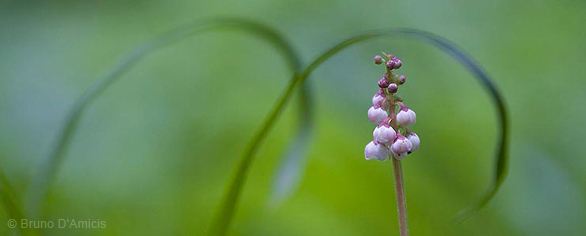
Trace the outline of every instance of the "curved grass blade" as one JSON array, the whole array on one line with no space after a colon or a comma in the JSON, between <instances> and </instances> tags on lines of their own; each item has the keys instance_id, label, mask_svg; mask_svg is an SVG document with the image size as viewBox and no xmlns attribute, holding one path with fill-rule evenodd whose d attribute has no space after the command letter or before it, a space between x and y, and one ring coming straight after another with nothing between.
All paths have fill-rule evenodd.
<instances>
[{"instance_id":1,"label":"curved grass blade","mask_svg":"<svg viewBox=\"0 0 586 236\"><path fill-rule=\"evenodd\" d=\"M489 92L497 111L500 129L496 157L496 166L493 183L490 187L486 196L478 203L472 207L463 214L464 218L484 206L496 193L505 179L508 162L507 144L508 132L507 113L503 98L490 78L478 64L452 43L446 39L428 32L412 29L401 29L376 30L351 37L335 45L319 56L299 74L294 76L283 93L276 102L255 135L251 140L243 153L242 158L237 168L234 178L230 184L228 194L222 205L222 210L212 225L211 235L225 235L232 219L234 210L237 203L255 153L263 139L264 139L293 93L294 89L301 83L305 82L310 74L328 59L349 46L367 40L384 36L406 36L421 40L435 46L450 55L473 74Z\"/></svg>"},{"instance_id":2,"label":"curved grass blade","mask_svg":"<svg viewBox=\"0 0 586 236\"><path fill-rule=\"evenodd\" d=\"M306 154L311 138L312 125L313 125L311 112L313 108L310 103L311 99L308 83L307 82L302 85L301 95L300 112L301 117L300 126L297 132L296 138L289 146L285 156L281 160L280 166L273 179L271 198L269 202L268 201L270 207L275 208L292 195L295 190L298 186L304 172L306 163Z\"/></svg>"},{"instance_id":3,"label":"curved grass blade","mask_svg":"<svg viewBox=\"0 0 586 236\"><path fill-rule=\"evenodd\" d=\"M63 127L60 131L52 148L45 158L39 172L35 178L30 193L29 202L28 206L32 217L38 218L53 180L61 165L65 157L65 153L75 133L79 121L85 109L103 93L108 87L121 78L121 76L143 58L152 52L165 46L190 36L209 31L227 28L246 31L258 36L266 40L277 48L286 59L288 65L294 73L301 67L301 60L290 44L279 34L271 28L255 22L247 20L235 18L222 18L199 22L174 29L141 45L121 59L117 64L100 78L97 83L85 92L76 102L65 120ZM308 98L302 96L302 104ZM303 116L302 121L307 120Z\"/></svg>"}]
</instances>

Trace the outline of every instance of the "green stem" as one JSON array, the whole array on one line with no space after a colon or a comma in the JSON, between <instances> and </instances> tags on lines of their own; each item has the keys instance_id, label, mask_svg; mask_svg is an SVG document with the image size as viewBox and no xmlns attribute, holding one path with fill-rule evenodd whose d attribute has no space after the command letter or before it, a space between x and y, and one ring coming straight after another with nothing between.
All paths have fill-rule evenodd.
<instances>
[{"instance_id":1,"label":"green stem","mask_svg":"<svg viewBox=\"0 0 586 236\"><path fill-rule=\"evenodd\" d=\"M407 212L407 208L405 190L404 185L402 168L401 161L391 154L391 158L393 166L394 179L394 183L396 198L398 217L400 233L400 236L408 236L409 234ZM396 116L395 111L397 106L394 98L393 94L389 94L388 98L390 106L389 109L389 116L392 117L390 126L396 131L398 136L400 131L398 126L396 122ZM388 78L392 78L392 72L387 68L387 73L391 76Z\"/></svg>"},{"instance_id":2,"label":"green stem","mask_svg":"<svg viewBox=\"0 0 586 236\"><path fill-rule=\"evenodd\" d=\"M391 157L393 165L394 173L394 177L396 197L398 214L400 234L400 236L408 236L409 232L407 214L407 207L403 179L403 175L402 170L401 161L395 158L396 157Z\"/></svg>"}]
</instances>

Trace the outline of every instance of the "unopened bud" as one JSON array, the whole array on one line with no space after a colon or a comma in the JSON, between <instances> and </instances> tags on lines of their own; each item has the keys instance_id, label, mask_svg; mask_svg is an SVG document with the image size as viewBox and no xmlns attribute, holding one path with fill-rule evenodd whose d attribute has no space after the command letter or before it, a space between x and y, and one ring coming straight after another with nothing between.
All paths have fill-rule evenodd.
<instances>
[{"instance_id":1,"label":"unopened bud","mask_svg":"<svg viewBox=\"0 0 586 236\"><path fill-rule=\"evenodd\" d=\"M377 55L374 57L374 61L376 65L377 64L378 65L383 63L384 61L381 56Z\"/></svg>"},{"instance_id":2,"label":"unopened bud","mask_svg":"<svg viewBox=\"0 0 586 236\"><path fill-rule=\"evenodd\" d=\"M396 93L398 91L398 87L397 84L393 83L391 83L388 87L388 92L391 93Z\"/></svg>"},{"instance_id":3,"label":"unopened bud","mask_svg":"<svg viewBox=\"0 0 586 236\"><path fill-rule=\"evenodd\" d=\"M402 61L401 60L397 58L395 64L395 69L399 69L402 65Z\"/></svg>"},{"instance_id":4,"label":"unopened bud","mask_svg":"<svg viewBox=\"0 0 586 236\"><path fill-rule=\"evenodd\" d=\"M404 84L406 81L406 76L405 75L401 75L400 77L399 75L398 81L400 84Z\"/></svg>"},{"instance_id":5,"label":"unopened bud","mask_svg":"<svg viewBox=\"0 0 586 236\"><path fill-rule=\"evenodd\" d=\"M384 77L383 76L380 80L379 78L378 85L381 89L387 88L388 87L390 83L388 79Z\"/></svg>"},{"instance_id":6,"label":"unopened bud","mask_svg":"<svg viewBox=\"0 0 586 236\"><path fill-rule=\"evenodd\" d=\"M393 60L391 60L387 62L386 65L389 70L391 70L395 68L396 64L397 63Z\"/></svg>"}]
</instances>

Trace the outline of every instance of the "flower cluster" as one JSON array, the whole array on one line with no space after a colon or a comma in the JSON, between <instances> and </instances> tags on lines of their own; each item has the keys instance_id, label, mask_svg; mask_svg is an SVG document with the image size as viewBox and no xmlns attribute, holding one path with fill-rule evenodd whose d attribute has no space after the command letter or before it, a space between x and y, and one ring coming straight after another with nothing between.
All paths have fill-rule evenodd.
<instances>
[{"instance_id":1,"label":"flower cluster","mask_svg":"<svg viewBox=\"0 0 586 236\"><path fill-rule=\"evenodd\" d=\"M397 93L399 86L406 82L406 76L393 73L393 70L398 69L402 66L402 61L394 55L384 53L384 58L378 55L374 57L375 64L386 64L386 71L378 81L379 90L372 99L372 106L368 111L368 117L370 121L378 125L373 132L373 141L367 144L365 150L365 156L366 160L375 159L382 161L387 159L391 156L400 160L419 148L420 140L418 135L406 128L415 124L416 120L416 116L415 112L405 105L401 97Z\"/></svg>"}]
</instances>

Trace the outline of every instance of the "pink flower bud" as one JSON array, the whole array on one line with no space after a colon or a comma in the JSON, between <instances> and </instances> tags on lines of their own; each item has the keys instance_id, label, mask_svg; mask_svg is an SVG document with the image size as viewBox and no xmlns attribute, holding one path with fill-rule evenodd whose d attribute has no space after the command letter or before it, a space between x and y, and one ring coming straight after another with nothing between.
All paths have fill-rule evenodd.
<instances>
[{"instance_id":1,"label":"pink flower bud","mask_svg":"<svg viewBox=\"0 0 586 236\"><path fill-rule=\"evenodd\" d=\"M416 123L416 115L414 111L410 109L405 106L402 106L396 118L397 123L402 126L410 126Z\"/></svg>"},{"instance_id":2,"label":"pink flower bud","mask_svg":"<svg viewBox=\"0 0 586 236\"><path fill-rule=\"evenodd\" d=\"M416 133L412 132L410 132L407 137L407 138L412 144L412 149L408 152L413 152L418 150L420 143L420 139Z\"/></svg>"},{"instance_id":3,"label":"pink flower bud","mask_svg":"<svg viewBox=\"0 0 586 236\"><path fill-rule=\"evenodd\" d=\"M398 91L398 87L397 84L393 83L391 83L388 87L388 92L391 93L396 93Z\"/></svg>"},{"instance_id":4,"label":"pink flower bud","mask_svg":"<svg viewBox=\"0 0 586 236\"><path fill-rule=\"evenodd\" d=\"M395 69L399 69L402 65L402 61L401 60L397 58L395 64Z\"/></svg>"},{"instance_id":5,"label":"pink flower bud","mask_svg":"<svg viewBox=\"0 0 586 236\"><path fill-rule=\"evenodd\" d=\"M386 98L379 93L378 93L373 96L372 101L373 107L378 108L382 106L382 103L385 99Z\"/></svg>"},{"instance_id":6,"label":"pink flower bud","mask_svg":"<svg viewBox=\"0 0 586 236\"><path fill-rule=\"evenodd\" d=\"M383 109L379 107L380 108L371 107L368 111L368 117L370 121L376 124L379 124L384 121L384 119L388 116L387 112Z\"/></svg>"},{"instance_id":7,"label":"pink flower bud","mask_svg":"<svg viewBox=\"0 0 586 236\"><path fill-rule=\"evenodd\" d=\"M413 148L412 144L408 139L403 136L399 134L396 136L398 136L396 140L394 142L391 147L392 152L394 153L397 158L397 159L401 159Z\"/></svg>"},{"instance_id":8,"label":"pink flower bud","mask_svg":"<svg viewBox=\"0 0 586 236\"><path fill-rule=\"evenodd\" d=\"M390 83L388 79L384 77L381 77L378 81L378 86L382 89L386 88L388 87Z\"/></svg>"},{"instance_id":9,"label":"pink flower bud","mask_svg":"<svg viewBox=\"0 0 586 236\"><path fill-rule=\"evenodd\" d=\"M396 64L397 63L393 60L391 60L387 62L386 65L389 70L391 70L395 68Z\"/></svg>"},{"instance_id":10,"label":"pink flower bud","mask_svg":"<svg viewBox=\"0 0 586 236\"><path fill-rule=\"evenodd\" d=\"M406 81L406 76L404 75L402 75L398 77L399 84L404 84Z\"/></svg>"},{"instance_id":11,"label":"pink flower bud","mask_svg":"<svg viewBox=\"0 0 586 236\"><path fill-rule=\"evenodd\" d=\"M388 149L385 145L381 144L377 144L371 141L371 142L367 144L365 148L365 152L364 152L366 160L375 159L382 161L386 160L389 154L389 150Z\"/></svg>"},{"instance_id":12,"label":"pink flower bud","mask_svg":"<svg viewBox=\"0 0 586 236\"><path fill-rule=\"evenodd\" d=\"M381 56L377 55L374 57L374 60L375 64L380 65L378 64L382 64L384 60L383 60Z\"/></svg>"},{"instance_id":13,"label":"pink flower bud","mask_svg":"<svg viewBox=\"0 0 586 236\"><path fill-rule=\"evenodd\" d=\"M387 124L384 123L380 125L373 131L373 138L375 143L383 144L388 145L392 144L396 137L396 133L394 129Z\"/></svg>"}]
</instances>

